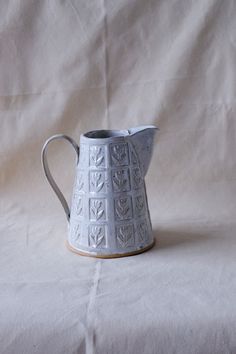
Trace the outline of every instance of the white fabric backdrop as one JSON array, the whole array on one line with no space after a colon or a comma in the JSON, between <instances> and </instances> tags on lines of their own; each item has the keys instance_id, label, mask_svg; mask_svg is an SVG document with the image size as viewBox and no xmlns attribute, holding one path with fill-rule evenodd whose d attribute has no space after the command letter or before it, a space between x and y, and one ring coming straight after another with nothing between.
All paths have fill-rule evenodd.
<instances>
[{"instance_id":1,"label":"white fabric backdrop","mask_svg":"<svg viewBox=\"0 0 236 354\"><path fill-rule=\"evenodd\" d=\"M187 353L236 353L236 197L236 126L235 122L236 100L236 1L226 1L163 1L140 0L96 1L38 1L0 0L0 193L1 198L0 233L1 246L0 269L0 353L107 353L121 354ZM146 181L153 226L157 241L155 248L139 256L115 260L97 260L80 257L67 251L64 245L66 237L66 220L62 209L43 176L40 161L40 150L46 138L55 133L65 133L78 140L81 133L93 129L125 129L140 124L155 124L160 128L149 173ZM56 143L50 149L50 165L59 184L69 200L74 173L74 157L72 149L65 144Z\"/></svg>"}]
</instances>

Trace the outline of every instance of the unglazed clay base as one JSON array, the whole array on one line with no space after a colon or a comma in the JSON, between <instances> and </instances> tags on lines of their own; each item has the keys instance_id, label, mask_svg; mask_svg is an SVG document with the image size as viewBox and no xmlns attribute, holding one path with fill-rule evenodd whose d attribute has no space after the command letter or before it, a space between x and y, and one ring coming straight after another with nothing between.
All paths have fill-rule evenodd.
<instances>
[{"instance_id":1,"label":"unglazed clay base","mask_svg":"<svg viewBox=\"0 0 236 354\"><path fill-rule=\"evenodd\" d=\"M125 257L139 254L144 252L150 249L154 246L155 242L155 240L154 239L153 243L139 250L134 251L121 254L114 254L98 255L89 253L82 251L80 251L74 248L66 241L66 245L69 250L73 252L82 256L86 256L96 258L106 259L117 258Z\"/></svg>"}]
</instances>

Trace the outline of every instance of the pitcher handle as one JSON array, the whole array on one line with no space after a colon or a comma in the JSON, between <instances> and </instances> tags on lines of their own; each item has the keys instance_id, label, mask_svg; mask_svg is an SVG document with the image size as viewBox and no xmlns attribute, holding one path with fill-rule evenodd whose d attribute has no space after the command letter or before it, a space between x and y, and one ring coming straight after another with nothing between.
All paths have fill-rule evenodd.
<instances>
[{"instance_id":1,"label":"pitcher handle","mask_svg":"<svg viewBox=\"0 0 236 354\"><path fill-rule=\"evenodd\" d=\"M64 139L66 140L72 145L76 152L77 156L76 164L78 163L79 159L79 151L80 151L79 147L75 141L70 137L66 135L61 134L57 134L49 138L45 143L42 149L42 155L41 153L42 163L45 175L49 183L56 194L64 209L68 222L70 219L70 209L66 200L55 181L51 174L48 164L47 158L46 155L47 148L50 142L54 140L60 139Z\"/></svg>"}]
</instances>

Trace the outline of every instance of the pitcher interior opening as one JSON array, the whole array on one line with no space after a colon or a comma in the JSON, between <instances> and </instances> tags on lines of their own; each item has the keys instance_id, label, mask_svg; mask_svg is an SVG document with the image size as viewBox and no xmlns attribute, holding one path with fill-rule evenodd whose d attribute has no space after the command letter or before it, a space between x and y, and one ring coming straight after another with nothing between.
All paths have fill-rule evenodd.
<instances>
[{"instance_id":1,"label":"pitcher interior opening","mask_svg":"<svg viewBox=\"0 0 236 354\"><path fill-rule=\"evenodd\" d=\"M83 135L88 138L99 139L109 138L114 137L124 136L129 134L128 131L124 130L95 130L93 131L87 132L87 133Z\"/></svg>"}]
</instances>

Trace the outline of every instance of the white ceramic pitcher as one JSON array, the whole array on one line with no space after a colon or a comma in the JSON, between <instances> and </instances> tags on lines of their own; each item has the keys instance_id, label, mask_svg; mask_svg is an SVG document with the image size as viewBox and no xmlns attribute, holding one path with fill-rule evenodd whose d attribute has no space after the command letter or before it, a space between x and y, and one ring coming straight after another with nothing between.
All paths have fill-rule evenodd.
<instances>
[{"instance_id":1,"label":"white ceramic pitcher","mask_svg":"<svg viewBox=\"0 0 236 354\"><path fill-rule=\"evenodd\" d=\"M42 163L46 177L59 199L66 213L68 224L68 239L67 244L70 249L80 254L85 255L104 258L120 257L140 253L152 247L154 242L145 186L144 178L148 169L152 154L154 133L158 129L154 126L143 126L125 130L94 130L81 135L80 140L80 149L73 139L65 135L55 135L48 139L42 148ZM77 154L76 175L72 197L71 210L63 195L54 180L49 169L46 156L47 147L50 142L57 139L65 139L72 144Z\"/></svg>"}]
</instances>

